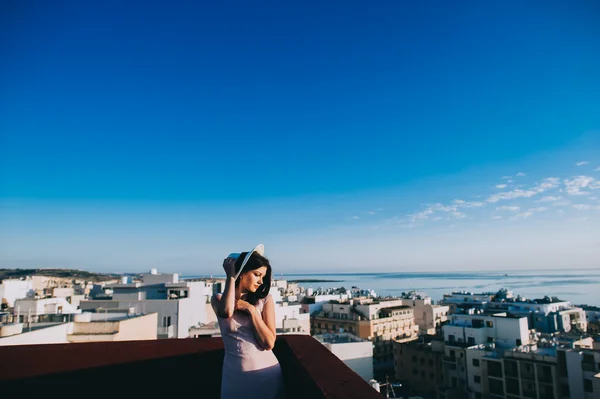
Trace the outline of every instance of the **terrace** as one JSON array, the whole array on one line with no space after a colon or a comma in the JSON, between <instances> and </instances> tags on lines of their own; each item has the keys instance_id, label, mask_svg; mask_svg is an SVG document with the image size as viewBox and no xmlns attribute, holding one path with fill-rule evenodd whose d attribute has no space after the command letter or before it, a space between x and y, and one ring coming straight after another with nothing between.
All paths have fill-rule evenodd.
<instances>
[{"instance_id":1,"label":"terrace","mask_svg":"<svg viewBox=\"0 0 600 399\"><path fill-rule=\"evenodd\" d=\"M179 392L194 393L203 398L219 398L224 347L220 338L144 340L142 341L106 342L14 346L0 347L0 393L19 392L29 395L46 395L52 391L85 392L89 394L93 391L118 397L130 394L156 396L163 394L171 396ZM286 398L373 399L382 397L371 386L316 340L307 335L287 335L278 337L274 351L281 364L286 390Z\"/></svg>"}]
</instances>

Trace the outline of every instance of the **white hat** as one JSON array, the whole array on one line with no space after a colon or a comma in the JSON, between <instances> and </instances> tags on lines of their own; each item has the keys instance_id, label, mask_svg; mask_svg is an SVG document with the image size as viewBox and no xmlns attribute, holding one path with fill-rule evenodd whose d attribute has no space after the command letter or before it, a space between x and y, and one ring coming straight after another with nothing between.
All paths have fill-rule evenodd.
<instances>
[{"instance_id":1,"label":"white hat","mask_svg":"<svg viewBox=\"0 0 600 399\"><path fill-rule=\"evenodd\" d=\"M234 280L238 280L237 279L248 261L253 253L255 252L262 256L264 256L264 245L262 244L258 244L253 250L248 252L243 261L241 265L240 269L236 275Z\"/></svg>"}]
</instances>

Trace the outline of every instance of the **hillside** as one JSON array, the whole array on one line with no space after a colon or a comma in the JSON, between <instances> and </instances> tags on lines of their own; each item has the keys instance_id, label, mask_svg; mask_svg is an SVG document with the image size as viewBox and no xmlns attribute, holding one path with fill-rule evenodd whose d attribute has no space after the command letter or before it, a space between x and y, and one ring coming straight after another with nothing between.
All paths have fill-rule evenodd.
<instances>
[{"instance_id":1,"label":"hillside","mask_svg":"<svg viewBox=\"0 0 600 399\"><path fill-rule=\"evenodd\" d=\"M117 274L109 274L95 273L81 270L67 269L0 269L0 281L4 279L14 279L23 278L29 276L42 276L62 278L82 279L88 281L104 281L116 279L121 276Z\"/></svg>"}]
</instances>

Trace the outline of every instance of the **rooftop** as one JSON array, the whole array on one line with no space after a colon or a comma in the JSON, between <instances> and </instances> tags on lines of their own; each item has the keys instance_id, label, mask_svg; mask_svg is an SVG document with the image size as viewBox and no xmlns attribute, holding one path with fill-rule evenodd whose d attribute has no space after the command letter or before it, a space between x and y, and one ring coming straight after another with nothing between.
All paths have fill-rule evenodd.
<instances>
[{"instance_id":1,"label":"rooftop","mask_svg":"<svg viewBox=\"0 0 600 399\"><path fill-rule=\"evenodd\" d=\"M313 336L313 338L320 342L334 344L345 343L366 342L370 342L370 341L363 339L352 334L344 333L338 334L326 334Z\"/></svg>"},{"instance_id":2,"label":"rooftop","mask_svg":"<svg viewBox=\"0 0 600 399\"><path fill-rule=\"evenodd\" d=\"M585 305L579 305L583 310L588 311L593 311L600 312L600 307L596 306L588 305L583 304Z\"/></svg>"},{"instance_id":3,"label":"rooftop","mask_svg":"<svg viewBox=\"0 0 600 399\"><path fill-rule=\"evenodd\" d=\"M52 390L68 386L70 391L74 389L96 389L101 387L106 394L111 389L109 383L121 397L128 395L156 397L163 394L170 396L196 391L202 398L219 398L224 350L222 340L218 338L190 339L137 341L33 345L0 347L0 358L11 360L0 363L0 392L25 392L29 395L45 395ZM382 396L320 343L308 335L278 335L274 351L282 367L287 399L303 398L326 399L378 399Z\"/></svg>"}]
</instances>

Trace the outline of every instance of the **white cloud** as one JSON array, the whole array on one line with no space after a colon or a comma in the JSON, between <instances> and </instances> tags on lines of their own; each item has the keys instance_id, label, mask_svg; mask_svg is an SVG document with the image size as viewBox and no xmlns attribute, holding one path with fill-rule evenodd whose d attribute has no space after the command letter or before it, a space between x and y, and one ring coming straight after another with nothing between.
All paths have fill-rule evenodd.
<instances>
[{"instance_id":1,"label":"white cloud","mask_svg":"<svg viewBox=\"0 0 600 399\"><path fill-rule=\"evenodd\" d=\"M510 179L513 177L511 176L502 176L502 179Z\"/></svg>"},{"instance_id":2,"label":"white cloud","mask_svg":"<svg viewBox=\"0 0 600 399\"><path fill-rule=\"evenodd\" d=\"M533 212L528 211L520 213L510 219L513 220L524 219L529 217L533 215Z\"/></svg>"},{"instance_id":3,"label":"white cloud","mask_svg":"<svg viewBox=\"0 0 600 399\"><path fill-rule=\"evenodd\" d=\"M555 188L557 188L560 184L560 179L556 177L551 177L543 180L537 185L532 189L540 193Z\"/></svg>"},{"instance_id":4,"label":"white cloud","mask_svg":"<svg viewBox=\"0 0 600 399\"><path fill-rule=\"evenodd\" d=\"M536 208L531 208L527 211L534 212L541 212L546 211L550 208L546 207L534 207Z\"/></svg>"},{"instance_id":5,"label":"white cloud","mask_svg":"<svg viewBox=\"0 0 600 399\"><path fill-rule=\"evenodd\" d=\"M502 206L496 208L496 211L509 211L516 212L520 210L520 207L518 206Z\"/></svg>"},{"instance_id":6,"label":"white cloud","mask_svg":"<svg viewBox=\"0 0 600 399\"><path fill-rule=\"evenodd\" d=\"M540 199L540 202L551 202L558 201L562 199L562 197L556 196L545 196Z\"/></svg>"},{"instance_id":7,"label":"white cloud","mask_svg":"<svg viewBox=\"0 0 600 399\"><path fill-rule=\"evenodd\" d=\"M568 206L572 203L570 201L566 200L560 200L562 201L557 201L552 203L553 206L556 207L561 207Z\"/></svg>"},{"instance_id":8,"label":"white cloud","mask_svg":"<svg viewBox=\"0 0 600 399\"><path fill-rule=\"evenodd\" d=\"M373 211L369 211L368 213L369 215L373 215L376 213Z\"/></svg>"},{"instance_id":9,"label":"white cloud","mask_svg":"<svg viewBox=\"0 0 600 399\"><path fill-rule=\"evenodd\" d=\"M507 187L507 185L505 184L499 184L495 186L497 187L496 188L502 189Z\"/></svg>"},{"instance_id":10,"label":"white cloud","mask_svg":"<svg viewBox=\"0 0 600 399\"><path fill-rule=\"evenodd\" d=\"M551 189L557 188L560 184L560 179L556 177L550 177L543 180L536 185L530 189L525 190L521 189L515 189L511 191L503 192L495 194L491 196L487 199L487 202L493 203L497 202L501 200L507 200L519 198L528 198L544 192Z\"/></svg>"},{"instance_id":11,"label":"white cloud","mask_svg":"<svg viewBox=\"0 0 600 399\"><path fill-rule=\"evenodd\" d=\"M359 216L354 216L351 218L355 219L359 219Z\"/></svg>"},{"instance_id":12,"label":"white cloud","mask_svg":"<svg viewBox=\"0 0 600 399\"><path fill-rule=\"evenodd\" d=\"M429 210L434 211L449 212L456 211L458 207L457 205L444 205L440 203L435 203L437 204L430 205Z\"/></svg>"},{"instance_id":13,"label":"white cloud","mask_svg":"<svg viewBox=\"0 0 600 399\"><path fill-rule=\"evenodd\" d=\"M575 204L572 206L574 209L581 210L588 210L592 208L591 205L585 204Z\"/></svg>"},{"instance_id":14,"label":"white cloud","mask_svg":"<svg viewBox=\"0 0 600 399\"><path fill-rule=\"evenodd\" d=\"M521 177L526 176L526 174L522 172L518 172L516 175L517 177Z\"/></svg>"},{"instance_id":15,"label":"white cloud","mask_svg":"<svg viewBox=\"0 0 600 399\"><path fill-rule=\"evenodd\" d=\"M598 168L594 169L594 171L600 171L600 167L596 167Z\"/></svg>"},{"instance_id":16,"label":"white cloud","mask_svg":"<svg viewBox=\"0 0 600 399\"><path fill-rule=\"evenodd\" d=\"M464 213L460 212L452 212L452 214L455 218L460 219L466 218L466 215Z\"/></svg>"},{"instance_id":17,"label":"white cloud","mask_svg":"<svg viewBox=\"0 0 600 399\"><path fill-rule=\"evenodd\" d=\"M577 176L570 180L565 178L564 183L566 192L570 195L584 195L590 193L580 190L587 187L594 182L595 179L593 177L585 176Z\"/></svg>"},{"instance_id":18,"label":"white cloud","mask_svg":"<svg viewBox=\"0 0 600 399\"><path fill-rule=\"evenodd\" d=\"M414 223L415 222L421 220L425 220L429 218L429 214L430 215L434 213L434 210L430 209L426 209L425 211L419 212L415 214L408 215Z\"/></svg>"},{"instance_id":19,"label":"white cloud","mask_svg":"<svg viewBox=\"0 0 600 399\"><path fill-rule=\"evenodd\" d=\"M502 218L502 216L494 215L493 214L492 219L497 220L501 220Z\"/></svg>"},{"instance_id":20,"label":"white cloud","mask_svg":"<svg viewBox=\"0 0 600 399\"><path fill-rule=\"evenodd\" d=\"M537 192L529 190L516 189L512 191L498 193L491 196L487 199L487 202L495 203L501 200L507 200L519 198L523 197L528 198L537 194Z\"/></svg>"},{"instance_id":21,"label":"white cloud","mask_svg":"<svg viewBox=\"0 0 600 399\"><path fill-rule=\"evenodd\" d=\"M576 166L581 166L589 164L589 162L585 161L580 161L582 162L578 162L577 161Z\"/></svg>"},{"instance_id":22,"label":"white cloud","mask_svg":"<svg viewBox=\"0 0 600 399\"><path fill-rule=\"evenodd\" d=\"M456 206L462 208L468 208L481 207L485 205L485 203L481 202L476 202L478 201L473 202L455 199L454 201L453 201Z\"/></svg>"}]
</instances>

